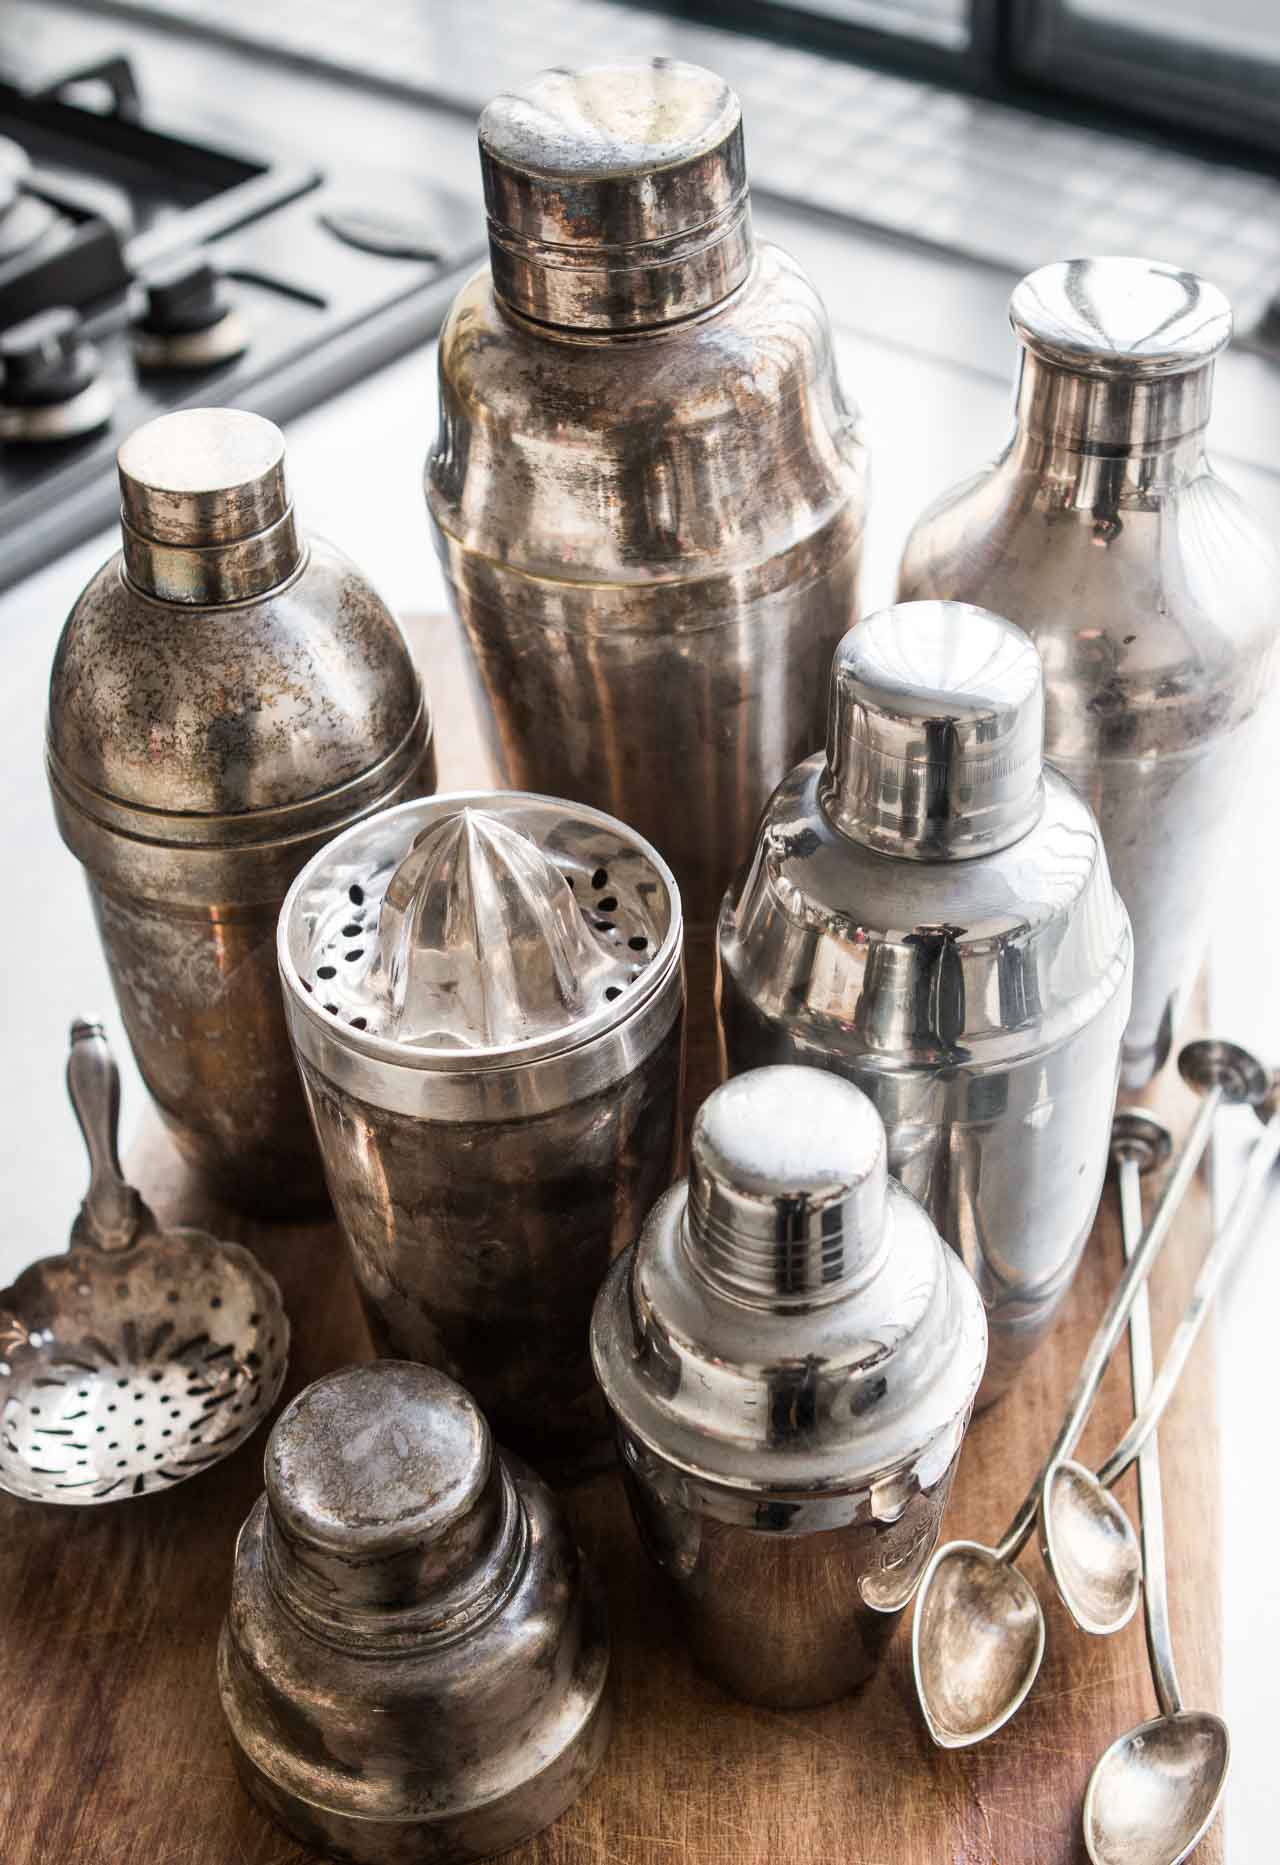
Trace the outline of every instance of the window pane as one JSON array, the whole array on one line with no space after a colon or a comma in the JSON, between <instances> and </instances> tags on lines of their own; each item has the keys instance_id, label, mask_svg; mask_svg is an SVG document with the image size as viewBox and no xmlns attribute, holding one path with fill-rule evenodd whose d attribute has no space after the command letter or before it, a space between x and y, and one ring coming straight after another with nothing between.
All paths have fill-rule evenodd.
<instances>
[{"instance_id":1,"label":"window pane","mask_svg":"<svg viewBox=\"0 0 1280 1865\"><path fill-rule=\"evenodd\" d=\"M796 0L796 11L888 32L921 38L955 49L962 49L968 45L968 0Z\"/></svg>"},{"instance_id":2,"label":"window pane","mask_svg":"<svg viewBox=\"0 0 1280 1865\"><path fill-rule=\"evenodd\" d=\"M1280 58L1280 8L1275 0L1215 0L1207 7L1204 0L1066 0L1068 12L1113 26L1128 27L1181 41L1190 55L1197 47L1273 59Z\"/></svg>"}]
</instances>

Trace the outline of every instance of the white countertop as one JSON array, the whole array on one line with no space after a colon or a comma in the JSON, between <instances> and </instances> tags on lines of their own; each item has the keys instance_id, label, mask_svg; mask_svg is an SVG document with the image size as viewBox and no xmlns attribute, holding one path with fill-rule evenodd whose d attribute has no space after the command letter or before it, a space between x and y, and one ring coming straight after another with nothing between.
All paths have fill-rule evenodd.
<instances>
[{"instance_id":1,"label":"white countertop","mask_svg":"<svg viewBox=\"0 0 1280 1865\"><path fill-rule=\"evenodd\" d=\"M42 773L42 735L49 662L69 603L116 542L104 534L0 598L6 674L0 694L0 848L7 895L3 915L5 1057L0 1157L8 1219L0 1240L0 1277L7 1279L31 1258L62 1248L85 1181L82 1148L62 1086L66 1032L73 1014L105 1013L124 1079L124 1144L140 1119L144 1098L114 1006L80 875L56 835ZM1236 1759L1228 1801L1227 1848L1232 1865L1253 1865L1274 1854L1273 1674L1280 1666L1280 1589L1274 1585L1271 1537L1280 1526L1280 1508L1257 1474L1271 1454L1270 1415L1261 1398L1280 1304L1280 1253L1257 1252L1228 1288L1217 1316L1223 1445L1225 1686ZM435 422L433 349L404 360L291 426L289 461L295 500L306 528L329 535L366 568L400 612L443 610L446 598L427 532L421 493L421 465ZM866 413L873 452L874 501L864 591L868 608L888 601L904 531L925 501L997 447L1007 429L1009 396L994 379L841 333L841 374ZM1215 1031L1280 1056L1280 966L1260 931L1277 923L1266 909L1280 894L1272 819L1261 799L1251 819L1257 903L1247 922L1226 902L1213 945L1212 986ZM1245 1115L1224 1120L1219 1185L1228 1188L1249 1126Z\"/></svg>"}]
</instances>

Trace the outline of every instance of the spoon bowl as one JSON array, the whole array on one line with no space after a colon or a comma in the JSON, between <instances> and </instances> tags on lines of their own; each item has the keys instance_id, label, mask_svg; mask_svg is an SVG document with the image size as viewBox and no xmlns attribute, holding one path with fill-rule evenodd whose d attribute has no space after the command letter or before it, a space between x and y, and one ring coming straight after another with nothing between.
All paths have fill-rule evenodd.
<instances>
[{"instance_id":1,"label":"spoon bowl","mask_svg":"<svg viewBox=\"0 0 1280 1865\"><path fill-rule=\"evenodd\" d=\"M1041 1550L1057 1589L1075 1623L1086 1632L1102 1636L1118 1632L1134 1614L1141 1598L1142 1564L1137 1536L1124 1509L1090 1471L1074 1460L1056 1464L1047 1481L1040 1517Z\"/></svg>"},{"instance_id":2,"label":"spoon bowl","mask_svg":"<svg viewBox=\"0 0 1280 1865\"><path fill-rule=\"evenodd\" d=\"M1197 1846L1216 1816L1230 1767L1230 1735L1224 1722L1213 1713L1182 1711L1153 1718L1118 1738L1099 1759L1089 1783L1084 1808L1084 1831L1087 1850L1093 1865L1180 1865Z\"/></svg>"},{"instance_id":3,"label":"spoon bowl","mask_svg":"<svg viewBox=\"0 0 1280 1865\"><path fill-rule=\"evenodd\" d=\"M1002 1559L994 1550L972 1542L951 1542L934 1553L920 1586L913 1625L913 1661L916 1689L930 1735L936 1744L947 1749L971 1746L988 1738L1016 1713L1031 1689L1043 1658L1045 1639L1044 1615L1032 1588L1010 1561Z\"/></svg>"}]
</instances>

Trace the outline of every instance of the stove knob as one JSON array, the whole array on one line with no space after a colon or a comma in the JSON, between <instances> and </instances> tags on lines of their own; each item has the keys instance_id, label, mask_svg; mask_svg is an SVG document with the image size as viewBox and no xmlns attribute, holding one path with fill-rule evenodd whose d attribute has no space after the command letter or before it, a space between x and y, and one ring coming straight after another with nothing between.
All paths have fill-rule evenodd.
<instances>
[{"instance_id":1,"label":"stove knob","mask_svg":"<svg viewBox=\"0 0 1280 1865\"><path fill-rule=\"evenodd\" d=\"M239 356L248 346L248 330L226 286L223 275L208 253L196 252L155 264L140 278L145 291L145 310L134 326L132 337L135 360L142 369L175 370L207 368Z\"/></svg>"},{"instance_id":2,"label":"stove knob","mask_svg":"<svg viewBox=\"0 0 1280 1865\"><path fill-rule=\"evenodd\" d=\"M54 307L0 332L0 440L23 442L41 442L73 439L95 432L110 421L113 397L109 386L99 375L100 359L96 349L83 335L79 315L69 307Z\"/></svg>"}]
</instances>

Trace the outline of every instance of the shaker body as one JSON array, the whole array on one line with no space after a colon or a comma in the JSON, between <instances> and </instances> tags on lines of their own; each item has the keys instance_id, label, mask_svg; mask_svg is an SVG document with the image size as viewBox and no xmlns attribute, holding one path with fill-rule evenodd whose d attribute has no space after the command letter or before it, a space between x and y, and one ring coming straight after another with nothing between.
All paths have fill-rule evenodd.
<instances>
[{"instance_id":1,"label":"shaker body","mask_svg":"<svg viewBox=\"0 0 1280 1865\"><path fill-rule=\"evenodd\" d=\"M937 1544L959 1454L959 1445L941 1473L877 1521L872 1491L831 1504L793 1505L741 1499L688 1479L619 1427L620 1454L631 1511L644 1548L663 1577L685 1638L699 1666L730 1693L750 1703L781 1710L815 1707L851 1693L871 1679Z\"/></svg>"},{"instance_id":2,"label":"shaker body","mask_svg":"<svg viewBox=\"0 0 1280 1865\"><path fill-rule=\"evenodd\" d=\"M1241 816L1256 777L1261 728L1280 629L1280 567L1269 544L1238 495L1211 470L1202 445L1212 367L1133 387L1045 366L1030 350L1023 360L1018 426L999 459L940 498L917 522L907 541L899 576L899 598L954 597L993 608L1023 627L1039 648L1045 676L1045 756L1089 801L1099 821L1116 887L1132 920L1135 958L1133 1005L1122 1054L1121 1084L1131 1092L1146 1084L1167 1059L1183 998L1201 958L1215 905L1232 894ZM1116 406L1131 420L1132 436L1121 433ZM1099 271L1138 262L1100 260Z\"/></svg>"},{"instance_id":3,"label":"shaker body","mask_svg":"<svg viewBox=\"0 0 1280 1865\"><path fill-rule=\"evenodd\" d=\"M890 1171L923 1207L974 1277L987 1311L990 1351L977 1403L980 1410L1002 1397L1051 1327L1080 1263L1104 1186L1120 1037L1125 1025L1127 993L1113 991L1095 1015L1064 1043L1006 1066L939 1073L884 1069L851 1032L806 1030L769 1014L743 987L722 946L718 994L722 1051L729 1074L768 1064L791 1062L828 1068L850 1079L872 1100L885 1123Z\"/></svg>"},{"instance_id":4,"label":"shaker body","mask_svg":"<svg viewBox=\"0 0 1280 1865\"><path fill-rule=\"evenodd\" d=\"M683 1010L625 1078L547 1109L482 1120L435 1120L369 1104L323 1076L305 1053L298 1060L335 1210L347 1240L358 1289L378 1353L435 1365L472 1391L501 1439L557 1477L578 1476L610 1460L605 1409L591 1374L588 1334L593 1301L614 1256L637 1235L647 1210L669 1184L677 1166L683 1057Z\"/></svg>"},{"instance_id":5,"label":"shaker body","mask_svg":"<svg viewBox=\"0 0 1280 1865\"><path fill-rule=\"evenodd\" d=\"M606 337L540 327L502 308L484 272L462 289L440 340L440 431L427 467L427 499L439 552L504 781L604 807L660 845L676 873L688 919L708 936L725 883L747 852L758 811L778 777L822 740L831 652L856 612L866 471L857 422L840 394L825 311L804 274L780 250L762 243L743 286L712 310L673 326Z\"/></svg>"}]
</instances>

